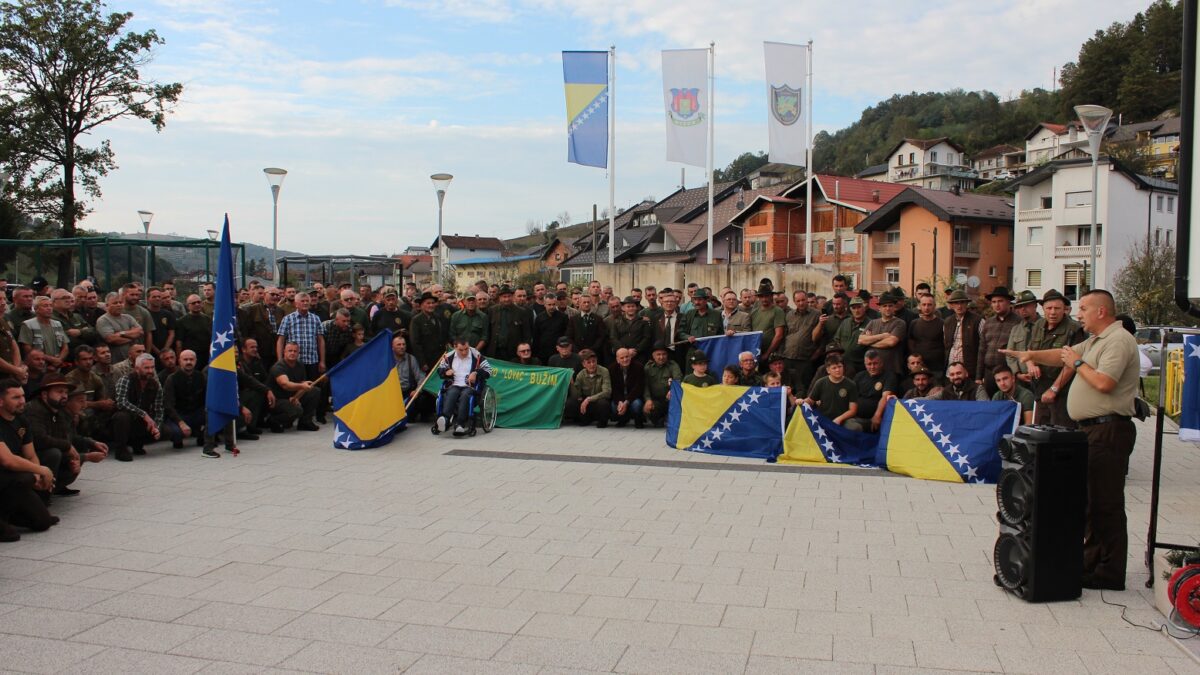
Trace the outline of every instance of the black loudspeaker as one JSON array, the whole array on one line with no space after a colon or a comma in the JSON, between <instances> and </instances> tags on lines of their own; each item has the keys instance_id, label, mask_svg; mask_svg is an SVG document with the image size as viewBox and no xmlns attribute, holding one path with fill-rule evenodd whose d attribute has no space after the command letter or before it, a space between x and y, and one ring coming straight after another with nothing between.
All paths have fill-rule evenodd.
<instances>
[{"instance_id":1,"label":"black loudspeaker","mask_svg":"<svg viewBox=\"0 0 1200 675\"><path fill-rule=\"evenodd\" d=\"M1087 439L1084 433L1050 426L1021 426L1014 434L1003 437L999 447L1003 467L997 485L999 535L994 547L995 583L1028 602L1064 601L1079 598L1082 590L1084 524L1086 507Z\"/></svg>"}]
</instances>

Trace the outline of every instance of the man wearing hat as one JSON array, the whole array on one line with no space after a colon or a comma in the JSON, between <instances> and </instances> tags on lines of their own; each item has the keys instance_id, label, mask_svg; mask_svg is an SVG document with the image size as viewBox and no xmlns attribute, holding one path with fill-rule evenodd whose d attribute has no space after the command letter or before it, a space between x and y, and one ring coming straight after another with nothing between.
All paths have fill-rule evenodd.
<instances>
[{"instance_id":1,"label":"man wearing hat","mask_svg":"<svg viewBox=\"0 0 1200 675\"><path fill-rule=\"evenodd\" d=\"M651 361L645 365L643 370L645 386L643 410L648 420L656 427L661 427L668 412L671 382L682 381L682 374L679 366L668 358L668 352L663 342L658 342L653 345Z\"/></svg>"},{"instance_id":2,"label":"man wearing hat","mask_svg":"<svg viewBox=\"0 0 1200 675\"><path fill-rule=\"evenodd\" d=\"M1022 321L1011 330L1006 349L1019 351L1030 349L1030 337L1034 325L1038 320L1038 300L1035 294L1028 289L1018 294L1012 305L1012 311ZM1030 388L1032 379L1028 372L1027 364L1022 363L1010 355L1006 360L1006 364L1019 385Z\"/></svg>"},{"instance_id":3,"label":"man wearing hat","mask_svg":"<svg viewBox=\"0 0 1200 675\"><path fill-rule=\"evenodd\" d=\"M497 359L511 361L515 359L517 345L523 342L530 342L532 338L532 313L527 309L513 305L513 290L506 285L498 289L497 304L490 308L488 312L489 321L488 346L488 354Z\"/></svg>"},{"instance_id":4,"label":"man wearing hat","mask_svg":"<svg viewBox=\"0 0 1200 675\"><path fill-rule=\"evenodd\" d=\"M969 376L974 377L973 369L977 366L979 354L980 318L978 314L970 310L970 300L965 292L960 289L952 292L945 303L950 307L952 314L944 321L944 344L947 364L960 362L967 368Z\"/></svg>"},{"instance_id":5,"label":"man wearing hat","mask_svg":"<svg viewBox=\"0 0 1200 675\"><path fill-rule=\"evenodd\" d=\"M701 350L692 350L692 352L688 359L691 372L683 377L681 383L701 387L705 387L717 385L720 381L707 371L709 360L707 354Z\"/></svg>"},{"instance_id":6,"label":"man wearing hat","mask_svg":"<svg viewBox=\"0 0 1200 675\"><path fill-rule=\"evenodd\" d=\"M410 353L417 357L422 369L427 372L436 367L439 361L446 351L446 345L441 336L441 327L435 313L438 300L432 293L426 292L419 297L418 304L421 311L412 318L409 329L410 345Z\"/></svg>"},{"instance_id":7,"label":"man wearing hat","mask_svg":"<svg viewBox=\"0 0 1200 675\"><path fill-rule=\"evenodd\" d=\"M902 373L904 368L904 349L907 338L907 324L894 314L898 302L893 294L883 293L879 300L881 316L868 322L866 328L859 337L859 344L878 353L885 371L893 373Z\"/></svg>"},{"instance_id":8,"label":"man wearing hat","mask_svg":"<svg viewBox=\"0 0 1200 675\"><path fill-rule=\"evenodd\" d=\"M371 337L385 329L389 330L395 335L406 333L412 317L411 313L404 309L400 305L398 292L393 287L387 287L384 292L382 305L376 309L370 320L370 333Z\"/></svg>"},{"instance_id":9,"label":"man wearing hat","mask_svg":"<svg viewBox=\"0 0 1200 675\"><path fill-rule=\"evenodd\" d=\"M991 305L992 315L984 319L980 326L980 340L976 366L971 375L977 383L985 387L989 397L997 391L994 378L989 375L997 365L1006 364L1006 359L999 351L1006 348L1011 331L1020 324L1020 319L1012 311L1013 294L1004 286L997 286L986 297Z\"/></svg>"},{"instance_id":10,"label":"man wearing hat","mask_svg":"<svg viewBox=\"0 0 1200 675\"><path fill-rule=\"evenodd\" d=\"M572 420L579 426L584 426L594 422L598 428L606 428L610 417L610 403L612 395L612 385L609 371L598 364L598 355L593 350L584 348L579 354L583 367L576 375L572 383L570 395L566 405L565 418Z\"/></svg>"},{"instance_id":11,"label":"man wearing hat","mask_svg":"<svg viewBox=\"0 0 1200 675\"><path fill-rule=\"evenodd\" d=\"M486 314L478 310L477 299L473 294L467 294L463 300L463 309L459 310L453 314L450 320L450 333L452 337L466 337L470 346L481 352L485 349L489 336L490 325L489 318Z\"/></svg>"},{"instance_id":12,"label":"man wearing hat","mask_svg":"<svg viewBox=\"0 0 1200 675\"><path fill-rule=\"evenodd\" d=\"M559 295L565 303L567 295L563 293L547 291L543 297L543 309L534 320L533 329L533 352L542 362L548 364L551 357L555 355L556 346L559 340L566 336L569 324L569 319L566 313L559 310Z\"/></svg>"},{"instance_id":13,"label":"man wearing hat","mask_svg":"<svg viewBox=\"0 0 1200 675\"><path fill-rule=\"evenodd\" d=\"M1028 346L1023 349L1031 350L1057 350L1079 344L1085 340L1087 336L1080 325L1069 316L1068 300L1058 290L1052 289L1045 293L1041 301L1045 317L1037 320L1032 327ZM1075 428L1075 423L1067 413L1066 403L1074 372L1061 367L1036 364L1027 364L1032 378L1032 388L1036 402L1034 424L1047 424Z\"/></svg>"},{"instance_id":14,"label":"man wearing hat","mask_svg":"<svg viewBox=\"0 0 1200 675\"><path fill-rule=\"evenodd\" d=\"M776 306L774 302L774 291L769 283L759 286L757 294L758 303L751 312L751 326L753 331L762 331L762 337L759 357L764 370L769 358L775 351L783 346L786 323L783 310Z\"/></svg>"},{"instance_id":15,"label":"man wearing hat","mask_svg":"<svg viewBox=\"0 0 1200 675\"><path fill-rule=\"evenodd\" d=\"M557 340L554 354L546 361L546 365L550 367L563 368L570 368L572 371L572 379L582 368L582 363L578 354L574 352L573 345L569 337L563 336Z\"/></svg>"},{"instance_id":16,"label":"man wearing hat","mask_svg":"<svg viewBox=\"0 0 1200 675\"><path fill-rule=\"evenodd\" d=\"M725 334L723 318L711 309L709 294L705 289L701 288L696 290L693 297L694 309L683 316L683 328L680 334L680 338L687 339L694 349L697 342L700 338L719 336Z\"/></svg>"},{"instance_id":17,"label":"man wearing hat","mask_svg":"<svg viewBox=\"0 0 1200 675\"><path fill-rule=\"evenodd\" d=\"M71 386L60 374L51 374L46 377L36 398L28 403L25 410L25 416L29 424L36 453L41 464L55 472L55 484L53 494L63 496L76 495L79 491L68 487L79 475L84 454L102 449L105 455L108 447L76 434L72 417L65 409Z\"/></svg>"},{"instance_id":18,"label":"man wearing hat","mask_svg":"<svg viewBox=\"0 0 1200 675\"><path fill-rule=\"evenodd\" d=\"M844 358L850 367L846 369L855 372L862 372L865 352L869 346L860 343L859 339L866 329L869 322L866 303L861 297L855 296L849 301L850 317L840 323L837 334L833 338L845 351Z\"/></svg>"},{"instance_id":19,"label":"man wearing hat","mask_svg":"<svg viewBox=\"0 0 1200 675\"><path fill-rule=\"evenodd\" d=\"M646 354L652 343L652 331L649 322L637 316L640 306L635 297L627 296L621 301L621 314L617 316L610 315L609 320L610 324L608 346L614 361L619 350L623 349L631 351L631 358L640 363L646 359Z\"/></svg>"}]
</instances>

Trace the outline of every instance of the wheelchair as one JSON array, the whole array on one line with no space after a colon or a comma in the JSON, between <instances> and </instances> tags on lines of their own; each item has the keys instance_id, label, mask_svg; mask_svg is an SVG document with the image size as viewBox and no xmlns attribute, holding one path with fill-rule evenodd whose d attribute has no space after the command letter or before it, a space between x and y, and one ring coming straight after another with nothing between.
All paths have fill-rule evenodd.
<instances>
[{"instance_id":1,"label":"wheelchair","mask_svg":"<svg viewBox=\"0 0 1200 675\"><path fill-rule=\"evenodd\" d=\"M464 425L466 435L472 437L476 435L477 428L481 428L485 433L489 433L495 426L497 418L497 397L495 392L484 380L477 383L471 390L469 408L472 413ZM436 418L443 415L443 401L446 390L450 385L448 380L442 386L437 396L435 405L435 422L431 427L431 431L435 436L440 433L437 426ZM456 424L461 422L455 419Z\"/></svg>"}]
</instances>

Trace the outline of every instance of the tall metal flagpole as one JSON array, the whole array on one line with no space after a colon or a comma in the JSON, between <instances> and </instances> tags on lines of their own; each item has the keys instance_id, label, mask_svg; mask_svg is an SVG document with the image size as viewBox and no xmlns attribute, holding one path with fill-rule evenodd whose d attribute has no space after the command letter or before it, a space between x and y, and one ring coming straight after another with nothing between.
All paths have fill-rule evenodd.
<instances>
[{"instance_id":1,"label":"tall metal flagpole","mask_svg":"<svg viewBox=\"0 0 1200 675\"><path fill-rule=\"evenodd\" d=\"M608 260L610 264L615 263L615 160L616 156L615 143L615 79L616 75L615 52L615 45L611 45L610 49L609 70L609 168L609 251ZM593 261L596 253L593 249Z\"/></svg>"},{"instance_id":2,"label":"tall metal flagpole","mask_svg":"<svg viewBox=\"0 0 1200 675\"><path fill-rule=\"evenodd\" d=\"M810 38L808 42L807 66L806 81L807 79L808 109L806 117L806 168L807 184L805 205L806 212L805 255L804 259L806 263L811 263L812 247L812 220L813 182L814 173L812 157L812 105L813 97L812 88L813 70L812 66L813 56L813 42ZM833 236L837 237L836 231Z\"/></svg>"},{"instance_id":3,"label":"tall metal flagpole","mask_svg":"<svg viewBox=\"0 0 1200 675\"><path fill-rule=\"evenodd\" d=\"M710 42L708 109L708 153L707 160L708 182L707 227L707 244L708 256L707 263L711 265L714 261L713 240L714 175L714 123L713 116L714 108L715 72L715 42Z\"/></svg>"}]
</instances>

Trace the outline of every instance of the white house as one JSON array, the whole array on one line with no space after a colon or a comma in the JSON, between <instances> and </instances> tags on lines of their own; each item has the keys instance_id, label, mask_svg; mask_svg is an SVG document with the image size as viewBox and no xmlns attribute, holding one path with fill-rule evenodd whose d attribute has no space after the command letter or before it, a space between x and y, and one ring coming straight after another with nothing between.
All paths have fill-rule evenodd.
<instances>
[{"instance_id":1,"label":"white house","mask_svg":"<svg viewBox=\"0 0 1200 675\"><path fill-rule=\"evenodd\" d=\"M956 187L965 190L974 188L978 182L975 170L971 167L962 147L947 137L931 139L903 139L887 153L888 163L887 182L912 185L931 189L946 190Z\"/></svg>"},{"instance_id":2,"label":"white house","mask_svg":"<svg viewBox=\"0 0 1200 675\"><path fill-rule=\"evenodd\" d=\"M435 270L449 266L461 260L482 258L493 259L501 258L505 249L504 243L496 237L462 236L456 235L443 235L434 241L430 248L433 250L433 266Z\"/></svg>"},{"instance_id":3,"label":"white house","mask_svg":"<svg viewBox=\"0 0 1200 675\"><path fill-rule=\"evenodd\" d=\"M1052 288L1076 299L1089 277L1092 190L1092 172L1090 159L1069 159L1050 162L1032 171L1009 186L1015 197L1014 288L1031 290L1040 295ZM1098 171L1096 288L1111 289L1115 277L1135 245L1144 245L1148 236L1152 242L1173 242L1175 235L1177 189L1174 183L1135 174L1102 156Z\"/></svg>"}]
</instances>

